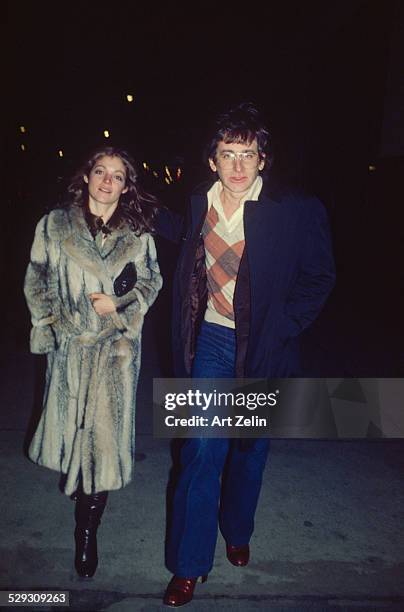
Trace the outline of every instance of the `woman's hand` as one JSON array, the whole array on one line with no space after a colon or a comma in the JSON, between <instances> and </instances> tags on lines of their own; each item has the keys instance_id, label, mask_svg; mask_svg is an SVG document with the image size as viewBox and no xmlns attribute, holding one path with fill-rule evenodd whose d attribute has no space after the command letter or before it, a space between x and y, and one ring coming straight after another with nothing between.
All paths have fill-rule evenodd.
<instances>
[{"instance_id":1,"label":"woman's hand","mask_svg":"<svg viewBox=\"0 0 404 612\"><path fill-rule=\"evenodd\" d=\"M97 314L101 316L109 314L116 311L115 305L111 297L102 293L90 293L89 297L92 303L93 307Z\"/></svg>"}]
</instances>

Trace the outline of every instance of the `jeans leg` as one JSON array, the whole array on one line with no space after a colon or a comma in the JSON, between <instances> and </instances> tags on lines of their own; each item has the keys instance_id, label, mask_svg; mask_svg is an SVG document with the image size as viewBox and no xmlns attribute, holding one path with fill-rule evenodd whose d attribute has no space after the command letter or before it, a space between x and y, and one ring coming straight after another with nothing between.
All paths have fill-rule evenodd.
<instances>
[{"instance_id":1,"label":"jeans leg","mask_svg":"<svg viewBox=\"0 0 404 612\"><path fill-rule=\"evenodd\" d=\"M240 446L237 440L232 440L228 463L225 470L219 520L221 532L226 542L234 546L242 546L248 544L254 529L254 518L262 483L263 474L269 450L270 440L266 438L258 438L248 450L240 450Z\"/></svg>"},{"instance_id":2,"label":"jeans leg","mask_svg":"<svg viewBox=\"0 0 404 612\"><path fill-rule=\"evenodd\" d=\"M206 438L201 439L193 438L185 441L181 450L181 470L174 497L172 523L168 540L167 553L167 566L176 575L182 577L195 577L208 573L212 567L217 537L220 494L220 479L228 452L230 441L226 439ZM215 324L203 323L198 340L192 374L193 378L234 378L235 334L233 330Z\"/></svg>"},{"instance_id":3,"label":"jeans leg","mask_svg":"<svg viewBox=\"0 0 404 612\"><path fill-rule=\"evenodd\" d=\"M220 478L228 451L229 439L194 439L186 440L181 450L181 473L174 497L173 518L167 548L167 565L174 574L181 577L195 577L208 573L212 568L218 528L218 513L220 494Z\"/></svg>"}]
</instances>

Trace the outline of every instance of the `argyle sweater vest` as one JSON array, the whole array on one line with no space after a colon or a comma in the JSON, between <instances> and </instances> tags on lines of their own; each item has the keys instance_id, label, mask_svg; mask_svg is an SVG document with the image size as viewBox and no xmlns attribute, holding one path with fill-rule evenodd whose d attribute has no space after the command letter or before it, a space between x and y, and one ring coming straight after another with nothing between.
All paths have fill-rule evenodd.
<instances>
[{"instance_id":1,"label":"argyle sweater vest","mask_svg":"<svg viewBox=\"0 0 404 612\"><path fill-rule=\"evenodd\" d=\"M220 217L213 203L210 207L203 226L202 233L204 241L207 277L208 303L205 320L234 328L234 319L233 298L238 271L245 244L243 222L242 215L236 227L228 231L225 220Z\"/></svg>"}]
</instances>

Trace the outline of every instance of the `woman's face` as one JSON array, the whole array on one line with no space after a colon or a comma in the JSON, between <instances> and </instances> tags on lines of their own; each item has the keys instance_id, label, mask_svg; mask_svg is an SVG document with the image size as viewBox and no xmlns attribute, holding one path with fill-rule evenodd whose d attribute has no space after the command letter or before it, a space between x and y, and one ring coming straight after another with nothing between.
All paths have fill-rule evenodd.
<instances>
[{"instance_id":1,"label":"woman's face","mask_svg":"<svg viewBox=\"0 0 404 612\"><path fill-rule=\"evenodd\" d=\"M88 176L84 174L84 181L88 184L89 198L95 203L109 207L118 203L120 196L128 190L126 186L126 169L121 159L116 156L101 156L95 163Z\"/></svg>"}]
</instances>

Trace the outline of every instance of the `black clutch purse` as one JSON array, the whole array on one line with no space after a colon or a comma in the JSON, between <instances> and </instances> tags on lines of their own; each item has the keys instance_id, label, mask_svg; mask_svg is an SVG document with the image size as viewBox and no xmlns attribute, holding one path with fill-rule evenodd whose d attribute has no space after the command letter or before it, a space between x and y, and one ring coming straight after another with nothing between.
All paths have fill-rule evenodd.
<instances>
[{"instance_id":1,"label":"black clutch purse","mask_svg":"<svg viewBox=\"0 0 404 612\"><path fill-rule=\"evenodd\" d=\"M121 297L133 289L137 279L137 274L135 264L131 262L127 264L119 275L115 280L113 285L114 289L114 292L117 297Z\"/></svg>"}]
</instances>

